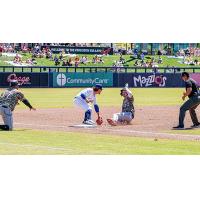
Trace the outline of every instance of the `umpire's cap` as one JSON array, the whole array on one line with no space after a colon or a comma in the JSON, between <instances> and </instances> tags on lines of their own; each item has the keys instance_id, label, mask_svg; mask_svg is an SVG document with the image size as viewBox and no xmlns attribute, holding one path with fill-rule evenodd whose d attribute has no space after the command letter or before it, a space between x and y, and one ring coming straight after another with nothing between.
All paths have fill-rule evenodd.
<instances>
[{"instance_id":1,"label":"umpire's cap","mask_svg":"<svg viewBox=\"0 0 200 200\"><path fill-rule=\"evenodd\" d=\"M96 83L95 88L102 90L103 88L101 84L97 84Z\"/></svg>"},{"instance_id":2,"label":"umpire's cap","mask_svg":"<svg viewBox=\"0 0 200 200\"><path fill-rule=\"evenodd\" d=\"M182 72L181 76L183 77L184 76L189 77L190 76L188 72Z\"/></svg>"},{"instance_id":3,"label":"umpire's cap","mask_svg":"<svg viewBox=\"0 0 200 200\"><path fill-rule=\"evenodd\" d=\"M12 80L10 83L10 87L20 86L18 85L20 85L18 81L16 80Z\"/></svg>"}]
</instances>

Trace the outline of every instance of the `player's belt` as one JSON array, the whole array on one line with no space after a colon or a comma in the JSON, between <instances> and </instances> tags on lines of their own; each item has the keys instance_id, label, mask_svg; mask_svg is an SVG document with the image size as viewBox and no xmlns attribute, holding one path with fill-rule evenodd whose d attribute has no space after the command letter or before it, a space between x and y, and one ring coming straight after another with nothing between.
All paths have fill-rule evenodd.
<instances>
[{"instance_id":1,"label":"player's belt","mask_svg":"<svg viewBox=\"0 0 200 200\"><path fill-rule=\"evenodd\" d=\"M6 108L7 108L9 107L5 105L1 105L1 107Z\"/></svg>"},{"instance_id":2,"label":"player's belt","mask_svg":"<svg viewBox=\"0 0 200 200\"><path fill-rule=\"evenodd\" d=\"M1 105L3 106L2 107L7 108L9 107L5 105Z\"/></svg>"}]
</instances>

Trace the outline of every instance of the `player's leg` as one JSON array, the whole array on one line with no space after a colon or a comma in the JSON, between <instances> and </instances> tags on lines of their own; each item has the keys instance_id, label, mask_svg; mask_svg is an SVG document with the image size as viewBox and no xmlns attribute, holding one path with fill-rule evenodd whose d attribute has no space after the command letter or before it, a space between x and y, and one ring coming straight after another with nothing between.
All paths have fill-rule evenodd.
<instances>
[{"instance_id":1,"label":"player's leg","mask_svg":"<svg viewBox=\"0 0 200 200\"><path fill-rule=\"evenodd\" d=\"M192 98L188 99L180 108L179 117L179 126L182 128L184 128L184 124L185 114L187 110L188 110L197 104L196 99Z\"/></svg>"},{"instance_id":2,"label":"player's leg","mask_svg":"<svg viewBox=\"0 0 200 200\"><path fill-rule=\"evenodd\" d=\"M91 120L92 113L92 109L89 104L85 101L78 98L75 98L74 103L74 104L80 108L85 111L85 113L83 123L87 123L86 122L89 124L94 124L96 123Z\"/></svg>"},{"instance_id":3,"label":"player's leg","mask_svg":"<svg viewBox=\"0 0 200 200\"><path fill-rule=\"evenodd\" d=\"M6 131L10 130L10 132L13 128L13 118L11 110L8 108L6 108L0 107L0 113L2 116L4 123L4 125L0 125L0 129L4 130L8 130Z\"/></svg>"},{"instance_id":4,"label":"player's leg","mask_svg":"<svg viewBox=\"0 0 200 200\"><path fill-rule=\"evenodd\" d=\"M1 131L2 130L9 130L9 129L8 125L2 124L0 126ZM4 114L4 110L0 105L0 115L2 116L3 122L4 120L4 116L3 118Z\"/></svg>"},{"instance_id":5,"label":"player's leg","mask_svg":"<svg viewBox=\"0 0 200 200\"><path fill-rule=\"evenodd\" d=\"M118 117L118 121L122 123L123 124L128 124L132 121L133 117L133 116L132 112L124 112L120 113L120 115Z\"/></svg>"},{"instance_id":6,"label":"player's leg","mask_svg":"<svg viewBox=\"0 0 200 200\"><path fill-rule=\"evenodd\" d=\"M117 126L117 124L120 113L115 113L114 115L113 113L113 118L108 118L107 121L111 126Z\"/></svg>"},{"instance_id":7,"label":"player's leg","mask_svg":"<svg viewBox=\"0 0 200 200\"><path fill-rule=\"evenodd\" d=\"M194 106L189 109L190 114L193 124L192 128L193 127L195 127L200 125L199 121L198 120L195 110L198 106L200 103L198 103L198 104Z\"/></svg>"},{"instance_id":8,"label":"player's leg","mask_svg":"<svg viewBox=\"0 0 200 200\"><path fill-rule=\"evenodd\" d=\"M132 113L133 112L123 112L119 113L116 113L114 114L112 119L107 119L107 121L111 126L115 126L119 124L129 124L132 120L134 117Z\"/></svg>"}]
</instances>

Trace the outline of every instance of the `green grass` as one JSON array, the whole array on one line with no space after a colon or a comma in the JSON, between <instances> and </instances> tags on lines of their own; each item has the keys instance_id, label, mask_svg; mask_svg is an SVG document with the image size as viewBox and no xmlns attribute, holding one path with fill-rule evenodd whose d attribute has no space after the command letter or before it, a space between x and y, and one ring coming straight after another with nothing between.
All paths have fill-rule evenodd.
<instances>
[{"instance_id":1,"label":"green grass","mask_svg":"<svg viewBox=\"0 0 200 200\"><path fill-rule=\"evenodd\" d=\"M21 89L25 95L36 107L41 108L60 108L73 107L73 102L72 104L73 99L78 92L79 92L84 88L48 88L46 89ZM155 106L176 105L180 105L182 102L181 97L183 89L177 88L164 88L166 89L160 88L157 89L153 88L134 88L136 89L131 89L135 97L135 104L139 106ZM119 94L121 88L105 88L102 93L102 94L97 96L97 100L100 106L121 106L122 100L121 96ZM24 108L24 105L20 105L19 108ZM1 92L4 89L0 89Z\"/></svg>"},{"instance_id":2,"label":"green grass","mask_svg":"<svg viewBox=\"0 0 200 200\"><path fill-rule=\"evenodd\" d=\"M192 67L191 65L187 65L180 63L181 59L171 58L166 57L168 56L161 56L163 60L163 63L158 65L160 66L158 67L164 67L168 66L170 67L174 66L179 67ZM107 56L104 56L103 58L104 62L103 64L99 64L87 63L87 65L81 64L78 66L96 66L100 67L107 66L112 66L114 61L118 61L120 56L118 55L111 55ZM44 58L36 58L37 65L35 66L55 66L54 61ZM133 56L128 55L124 55L123 58L124 58L126 62L124 66L131 67L133 67L136 60L131 57ZM9 64L4 61L9 61L14 59L11 57L0 56L0 66L10 66ZM31 54L27 53L23 53L22 56L23 54L22 60L25 61L30 58L31 58ZM153 57L157 60L158 60L158 56L157 55L155 56L145 56L145 61L149 60ZM85 55L87 56L89 61L92 61L92 58L95 56L93 55ZM85 54L79 54L78 56L80 57L84 55ZM192 58L195 59L199 60L199 58L197 57Z\"/></svg>"},{"instance_id":3,"label":"green grass","mask_svg":"<svg viewBox=\"0 0 200 200\"><path fill-rule=\"evenodd\" d=\"M113 136L94 134L90 134L70 133L58 131L42 131L18 129L12 132L0 132L0 154L200 154L200 142L188 141L164 140L159 140L155 142L153 139L146 139L133 137ZM70 88L63 88L53 89L49 88L47 89L21 89L25 95L37 109L46 108L66 108L73 107L72 99L75 95L83 89L79 88L74 89ZM135 97L135 104L138 106L156 106L175 105L179 105L182 103L181 96L183 89L171 88L136 88L132 90ZM109 107L114 106L121 107L122 99L119 93L121 88L105 88L102 93L97 98L100 107ZM187 134L200 134L199 128L195 130L179 131L168 131L172 134L176 133ZM22 103L15 109L27 109ZM0 91L4 91L1 88Z\"/></svg>"},{"instance_id":4,"label":"green grass","mask_svg":"<svg viewBox=\"0 0 200 200\"><path fill-rule=\"evenodd\" d=\"M154 141L154 139L146 139L133 137L113 136L94 134L67 133L61 132L54 132L26 130L17 130L10 133L4 132L0 132L0 154L15 154L58 154L97 154L110 155L108 154L117 155L129 154L150 155L170 155L181 155L200 154L200 143L198 142L185 141L167 140L161 139L163 140Z\"/></svg>"}]
</instances>

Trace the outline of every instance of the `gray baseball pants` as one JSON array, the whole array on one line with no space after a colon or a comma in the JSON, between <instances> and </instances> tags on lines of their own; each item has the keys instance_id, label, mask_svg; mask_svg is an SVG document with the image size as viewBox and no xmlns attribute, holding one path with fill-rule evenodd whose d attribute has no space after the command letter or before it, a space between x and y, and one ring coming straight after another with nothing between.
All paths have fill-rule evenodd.
<instances>
[{"instance_id":1,"label":"gray baseball pants","mask_svg":"<svg viewBox=\"0 0 200 200\"><path fill-rule=\"evenodd\" d=\"M9 126L9 130L12 130L13 128L13 117L12 112L9 107L2 105L0 105L0 114L2 117L4 124L4 125L8 125Z\"/></svg>"},{"instance_id":2,"label":"gray baseball pants","mask_svg":"<svg viewBox=\"0 0 200 200\"><path fill-rule=\"evenodd\" d=\"M113 120L120 122L129 122L127 123L131 122L131 121L134 117L132 113L133 112L123 112L119 113L115 113L113 116Z\"/></svg>"}]
</instances>

